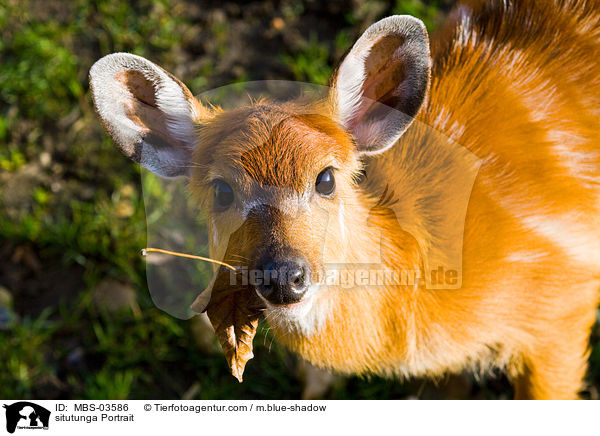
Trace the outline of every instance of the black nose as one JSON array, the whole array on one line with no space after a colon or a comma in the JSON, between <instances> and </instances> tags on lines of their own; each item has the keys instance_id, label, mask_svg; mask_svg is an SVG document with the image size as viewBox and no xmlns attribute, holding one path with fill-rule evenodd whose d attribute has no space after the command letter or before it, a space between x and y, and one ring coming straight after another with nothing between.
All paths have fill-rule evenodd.
<instances>
[{"instance_id":1,"label":"black nose","mask_svg":"<svg viewBox=\"0 0 600 436\"><path fill-rule=\"evenodd\" d=\"M257 270L259 278L256 284L256 288L261 295L270 302L274 304L288 304L299 302L306 292L310 283L310 270L308 264L303 260L298 258L282 260L275 260L267 257L257 264Z\"/></svg>"}]
</instances>

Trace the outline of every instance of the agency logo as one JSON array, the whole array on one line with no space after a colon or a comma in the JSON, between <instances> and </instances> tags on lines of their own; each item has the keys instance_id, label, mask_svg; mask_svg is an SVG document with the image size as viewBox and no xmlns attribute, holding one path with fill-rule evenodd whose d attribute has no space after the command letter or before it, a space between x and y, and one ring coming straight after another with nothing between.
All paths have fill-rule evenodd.
<instances>
[{"instance_id":1,"label":"agency logo","mask_svg":"<svg viewBox=\"0 0 600 436\"><path fill-rule=\"evenodd\" d=\"M6 417L6 428L9 433L14 433L16 429L26 429L30 430L41 429L48 430L49 422L51 412L43 407L31 402L22 401L8 405L4 405Z\"/></svg>"}]
</instances>

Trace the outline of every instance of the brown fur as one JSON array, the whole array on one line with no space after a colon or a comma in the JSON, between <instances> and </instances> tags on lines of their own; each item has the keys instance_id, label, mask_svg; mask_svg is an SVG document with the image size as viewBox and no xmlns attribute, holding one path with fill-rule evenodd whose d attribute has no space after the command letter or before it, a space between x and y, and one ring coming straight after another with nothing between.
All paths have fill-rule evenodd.
<instances>
[{"instance_id":1,"label":"brown fur","mask_svg":"<svg viewBox=\"0 0 600 436\"><path fill-rule=\"evenodd\" d=\"M350 136L329 119L330 107L276 106L263 102L251 107L214 115L210 122L203 121L194 161L203 163L191 180L195 194L208 201L207 176L218 174L250 198L261 185L302 192L327 165L339 168L336 177L338 189L334 200L313 199L331 217L337 217L343 202L346 237L339 225L329 226L323 253L319 253L318 218L305 212L291 220L282 215L266 220L258 242L239 247L239 254L251 264L263 245L278 241L304 253L315 270L322 270L324 260L345 248L347 265L379 250L388 268L417 270L423 274L422 251L435 235L443 234L443 214L459 200L447 178L454 176L442 149L421 146L426 124L475 154L481 161L468 206L463 245L461 289L428 289L424 286L322 288L314 304L328 307L327 315L315 332L306 332L277 318L268 319L281 342L315 364L342 372L435 376L469 367L504 367L515 383L517 398L577 398L585 372L590 329L594 321L600 281L600 230L600 66L600 7L597 2L581 0L489 1L459 5L432 42L433 70L429 96L415 123L391 150L367 159L367 181L360 186L355 182L361 167ZM398 214L376 203L384 190L393 190ZM220 217L220 226L233 225L234 218Z\"/></svg>"}]
</instances>

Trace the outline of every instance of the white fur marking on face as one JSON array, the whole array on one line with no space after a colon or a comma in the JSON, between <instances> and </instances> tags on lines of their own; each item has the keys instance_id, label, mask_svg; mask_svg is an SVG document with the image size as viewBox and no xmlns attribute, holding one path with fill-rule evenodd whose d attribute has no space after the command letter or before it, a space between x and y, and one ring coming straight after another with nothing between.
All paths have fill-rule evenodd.
<instances>
[{"instance_id":1,"label":"white fur marking on face","mask_svg":"<svg viewBox=\"0 0 600 436\"><path fill-rule=\"evenodd\" d=\"M261 198L253 198L242 201L242 219L247 219L248 215L253 209L264 206L269 206L278 210L290 218L297 218L302 210L310 210L310 205L309 203L310 197L307 190L300 195L297 193L284 188L278 188L272 187L268 189L269 194Z\"/></svg>"},{"instance_id":2,"label":"white fur marking on face","mask_svg":"<svg viewBox=\"0 0 600 436\"><path fill-rule=\"evenodd\" d=\"M341 231L341 237L343 241L345 241L346 231L345 225L344 210L344 205L343 201L340 201L340 205L338 211L338 218Z\"/></svg>"},{"instance_id":3,"label":"white fur marking on face","mask_svg":"<svg viewBox=\"0 0 600 436\"><path fill-rule=\"evenodd\" d=\"M321 297L318 293L320 286L319 284L314 284L309 287L306 295L301 302L287 306L276 306L271 304L261 296L267 307L265 314L267 321L281 330L288 332L294 332L302 335L308 337L317 332L323 325L329 316L331 311L331 306L327 299Z\"/></svg>"},{"instance_id":4,"label":"white fur marking on face","mask_svg":"<svg viewBox=\"0 0 600 436\"><path fill-rule=\"evenodd\" d=\"M218 231L214 217L211 217L211 224L212 240L212 244L216 247L218 244Z\"/></svg>"}]
</instances>

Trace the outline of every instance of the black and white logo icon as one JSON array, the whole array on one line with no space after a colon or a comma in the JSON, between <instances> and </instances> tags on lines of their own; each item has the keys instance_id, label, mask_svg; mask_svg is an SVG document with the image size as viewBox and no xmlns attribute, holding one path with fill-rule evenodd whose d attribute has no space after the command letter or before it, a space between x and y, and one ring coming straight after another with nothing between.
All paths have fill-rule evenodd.
<instances>
[{"instance_id":1,"label":"black and white logo icon","mask_svg":"<svg viewBox=\"0 0 600 436\"><path fill-rule=\"evenodd\" d=\"M14 433L16 429L48 429L50 415L50 411L34 403L23 401L21 402L17 402L10 405L2 405L6 410L6 428L9 433Z\"/></svg>"}]
</instances>

